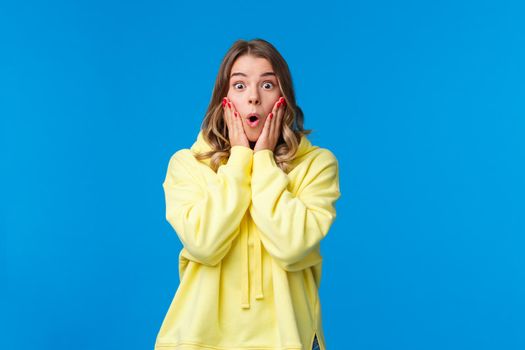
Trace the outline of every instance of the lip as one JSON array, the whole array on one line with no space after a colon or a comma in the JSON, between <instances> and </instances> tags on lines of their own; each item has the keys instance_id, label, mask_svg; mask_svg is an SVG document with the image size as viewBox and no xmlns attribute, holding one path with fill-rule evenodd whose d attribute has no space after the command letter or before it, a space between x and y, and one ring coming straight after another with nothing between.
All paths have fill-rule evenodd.
<instances>
[{"instance_id":1,"label":"lip","mask_svg":"<svg viewBox=\"0 0 525 350\"><path fill-rule=\"evenodd\" d=\"M249 126L253 128L257 127L261 119L260 115L257 113L249 113L245 118L246 121ZM255 116L253 115L257 116L257 120L253 122L248 119L252 116Z\"/></svg>"}]
</instances>

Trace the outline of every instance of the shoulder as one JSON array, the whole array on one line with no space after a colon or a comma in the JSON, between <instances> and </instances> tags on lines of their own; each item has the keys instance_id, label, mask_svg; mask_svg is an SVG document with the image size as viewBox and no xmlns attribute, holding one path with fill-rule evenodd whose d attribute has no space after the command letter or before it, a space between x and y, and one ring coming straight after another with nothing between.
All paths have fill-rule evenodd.
<instances>
[{"instance_id":1,"label":"shoulder","mask_svg":"<svg viewBox=\"0 0 525 350\"><path fill-rule=\"evenodd\" d=\"M190 149L179 149L170 155L168 162L168 172L175 172L182 171L186 173L191 173L190 170L192 167L191 162L195 160Z\"/></svg>"},{"instance_id":2,"label":"shoulder","mask_svg":"<svg viewBox=\"0 0 525 350\"><path fill-rule=\"evenodd\" d=\"M307 163L316 168L320 167L333 166L338 166L338 160L335 154L330 149L321 147L316 147L315 149L308 153L303 161L307 159Z\"/></svg>"},{"instance_id":3,"label":"shoulder","mask_svg":"<svg viewBox=\"0 0 525 350\"><path fill-rule=\"evenodd\" d=\"M195 154L192 149L185 148L178 150L170 156L168 164L168 172L176 173L179 176L186 176L190 177L196 181L203 179L208 182L210 175L212 179L217 174L209 167L209 159L203 160L198 160L195 156Z\"/></svg>"},{"instance_id":4,"label":"shoulder","mask_svg":"<svg viewBox=\"0 0 525 350\"><path fill-rule=\"evenodd\" d=\"M337 158L333 151L327 148L319 148L319 157L326 161L335 162L337 163Z\"/></svg>"},{"instance_id":5,"label":"shoulder","mask_svg":"<svg viewBox=\"0 0 525 350\"><path fill-rule=\"evenodd\" d=\"M305 184L309 184L316 181L326 181L322 179L328 178L332 179L338 177L339 169L338 161L336 155L329 149L317 146L312 148L307 152L303 154L295 165L293 172L289 172L292 174L293 181L299 181Z\"/></svg>"},{"instance_id":6,"label":"shoulder","mask_svg":"<svg viewBox=\"0 0 525 350\"><path fill-rule=\"evenodd\" d=\"M188 163L192 161L192 160L196 160L195 159L191 150L186 148L184 149L180 149L171 154L168 161L169 164L184 163L190 164Z\"/></svg>"}]
</instances>

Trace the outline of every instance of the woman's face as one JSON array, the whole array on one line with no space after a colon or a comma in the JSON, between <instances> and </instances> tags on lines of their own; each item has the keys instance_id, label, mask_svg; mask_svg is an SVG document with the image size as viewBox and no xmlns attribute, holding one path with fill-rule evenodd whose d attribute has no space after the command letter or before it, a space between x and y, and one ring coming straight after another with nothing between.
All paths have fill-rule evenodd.
<instances>
[{"instance_id":1,"label":"woman's face","mask_svg":"<svg viewBox=\"0 0 525 350\"><path fill-rule=\"evenodd\" d=\"M244 55L237 58L232 67L229 82L228 99L232 101L235 108L241 116L243 127L249 141L256 142L262 131L265 121L281 94L277 79L270 62L264 58L255 57L250 55ZM259 120L257 125L250 125L249 120L247 116L252 113L258 113Z\"/></svg>"}]
</instances>

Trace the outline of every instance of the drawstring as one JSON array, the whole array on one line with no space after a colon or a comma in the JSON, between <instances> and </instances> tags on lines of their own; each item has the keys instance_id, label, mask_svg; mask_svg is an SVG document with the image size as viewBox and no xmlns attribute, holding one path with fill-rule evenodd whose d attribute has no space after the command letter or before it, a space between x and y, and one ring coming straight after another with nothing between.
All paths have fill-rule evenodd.
<instances>
[{"instance_id":1,"label":"drawstring","mask_svg":"<svg viewBox=\"0 0 525 350\"><path fill-rule=\"evenodd\" d=\"M249 297L249 269L248 252L247 235L247 231L241 231L241 247L242 251L241 268L241 308L250 308ZM245 226L245 224L242 225Z\"/></svg>"},{"instance_id":2,"label":"drawstring","mask_svg":"<svg viewBox=\"0 0 525 350\"><path fill-rule=\"evenodd\" d=\"M249 249L248 242L249 226L247 217L243 221L244 229L241 233L241 247L242 251L241 253L242 257L241 262L241 308L250 309L249 284L249 264L248 253ZM261 242L258 236L254 234L254 242L255 286L255 298L259 300L264 298L262 280L262 265Z\"/></svg>"},{"instance_id":3,"label":"drawstring","mask_svg":"<svg viewBox=\"0 0 525 350\"><path fill-rule=\"evenodd\" d=\"M256 282L255 288L256 286L256 299L262 299L264 298L262 286L262 265L261 246L261 242L258 236L253 237L255 241L254 245L255 251L255 257L256 275L255 284Z\"/></svg>"}]
</instances>

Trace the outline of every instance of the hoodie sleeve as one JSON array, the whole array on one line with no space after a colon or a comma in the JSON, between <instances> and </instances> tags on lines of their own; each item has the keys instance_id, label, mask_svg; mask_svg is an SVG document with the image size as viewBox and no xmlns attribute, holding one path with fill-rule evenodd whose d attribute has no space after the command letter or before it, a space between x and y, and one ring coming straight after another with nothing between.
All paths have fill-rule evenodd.
<instances>
[{"instance_id":1,"label":"hoodie sleeve","mask_svg":"<svg viewBox=\"0 0 525 350\"><path fill-rule=\"evenodd\" d=\"M170 159L166 176L163 185L166 203L166 219L175 230L184 247L198 262L211 266L218 264L230 249L232 243L239 231L239 225L246 212L251 200L250 176L252 164L253 150L244 146L237 145L231 148L230 156L227 163L220 166L213 180L208 182L207 186L200 185L195 179L199 176L188 162L181 155L180 151L174 154Z\"/></svg>"},{"instance_id":2,"label":"hoodie sleeve","mask_svg":"<svg viewBox=\"0 0 525 350\"><path fill-rule=\"evenodd\" d=\"M296 196L286 188L290 182L288 175L277 166L272 150L264 149L254 153L252 180L252 203L250 209L250 214L261 232L261 240L267 251L285 270L294 264L298 263L315 253L315 248L327 234L336 216L335 203L340 196L339 184L338 163L336 158L330 150L325 149L313 160L304 176L303 184Z\"/></svg>"}]
</instances>

